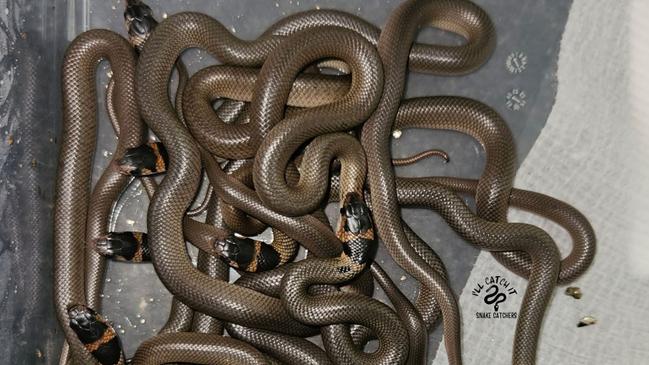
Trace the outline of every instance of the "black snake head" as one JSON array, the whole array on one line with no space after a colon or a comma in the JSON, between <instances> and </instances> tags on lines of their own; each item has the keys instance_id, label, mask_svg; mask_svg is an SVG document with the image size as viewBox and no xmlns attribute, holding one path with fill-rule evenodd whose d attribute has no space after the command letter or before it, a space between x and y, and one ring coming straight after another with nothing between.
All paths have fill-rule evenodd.
<instances>
[{"instance_id":1,"label":"black snake head","mask_svg":"<svg viewBox=\"0 0 649 365\"><path fill-rule=\"evenodd\" d=\"M140 52L144 44L158 23L153 16L152 10L149 6L138 0L129 0L124 13L125 24L128 31L130 41Z\"/></svg>"},{"instance_id":2,"label":"black snake head","mask_svg":"<svg viewBox=\"0 0 649 365\"><path fill-rule=\"evenodd\" d=\"M369 209L359 194L351 192L346 195L343 206L340 210L341 217L344 219L345 223L344 227L346 231L355 234L361 234L373 228L371 213Z\"/></svg>"},{"instance_id":3,"label":"black snake head","mask_svg":"<svg viewBox=\"0 0 649 365\"><path fill-rule=\"evenodd\" d=\"M101 337L107 327L107 323L93 310L83 305L71 305L68 309L69 324L83 343L91 342Z\"/></svg>"},{"instance_id":4,"label":"black snake head","mask_svg":"<svg viewBox=\"0 0 649 365\"><path fill-rule=\"evenodd\" d=\"M136 147L128 149L118 161L118 166L121 173L133 176L149 176L165 172L169 161L168 155L166 149L162 143L158 142L153 142Z\"/></svg>"},{"instance_id":5,"label":"black snake head","mask_svg":"<svg viewBox=\"0 0 649 365\"><path fill-rule=\"evenodd\" d=\"M253 239L237 237L233 233L223 240L219 240L215 241L214 246L215 250L226 263L235 268L238 268L244 270L250 266L256 258L255 251L256 242Z\"/></svg>"},{"instance_id":6,"label":"black snake head","mask_svg":"<svg viewBox=\"0 0 649 365\"><path fill-rule=\"evenodd\" d=\"M347 270L357 272L364 269L366 263L370 261L375 252L376 247L376 243L370 209L367 206L359 194L351 192L346 195L340 213L341 214L338 229L338 237L343 243L343 252L356 266Z\"/></svg>"},{"instance_id":7,"label":"black snake head","mask_svg":"<svg viewBox=\"0 0 649 365\"><path fill-rule=\"evenodd\" d=\"M103 256L120 261L138 262L147 261L149 260L148 249L146 249L146 234L138 232L112 232L107 235L96 240L95 241L95 247L97 252Z\"/></svg>"},{"instance_id":8,"label":"black snake head","mask_svg":"<svg viewBox=\"0 0 649 365\"><path fill-rule=\"evenodd\" d=\"M235 268L250 272L260 272L276 268L280 263L281 260L280 255L274 247L264 242L258 241L248 238L241 238L234 235L230 235L225 240L217 240L214 245L215 250L226 263Z\"/></svg>"},{"instance_id":9,"label":"black snake head","mask_svg":"<svg viewBox=\"0 0 649 365\"><path fill-rule=\"evenodd\" d=\"M113 365L118 364L123 357L123 352L121 344L117 335L111 325L92 309L82 305L73 305L68 308L69 324L84 346L94 357L101 365Z\"/></svg>"}]
</instances>

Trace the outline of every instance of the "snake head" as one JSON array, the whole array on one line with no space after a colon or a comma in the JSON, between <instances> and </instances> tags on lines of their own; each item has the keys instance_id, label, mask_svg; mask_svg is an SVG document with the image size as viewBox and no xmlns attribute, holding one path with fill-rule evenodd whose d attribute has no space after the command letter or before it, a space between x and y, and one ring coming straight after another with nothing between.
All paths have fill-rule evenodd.
<instances>
[{"instance_id":1,"label":"snake head","mask_svg":"<svg viewBox=\"0 0 649 365\"><path fill-rule=\"evenodd\" d=\"M258 272L273 269L279 265L281 260L280 256L274 247L266 243L248 238L244 238L238 237L232 234L223 240L217 240L214 244L215 250L226 263L235 268L249 272Z\"/></svg>"},{"instance_id":2,"label":"snake head","mask_svg":"<svg viewBox=\"0 0 649 365\"><path fill-rule=\"evenodd\" d=\"M79 305L72 305L67 309L70 326L74 331L84 344L86 339L90 341L97 338L100 338L107 326L105 322L94 310L83 305L77 304Z\"/></svg>"},{"instance_id":3,"label":"snake head","mask_svg":"<svg viewBox=\"0 0 649 365\"><path fill-rule=\"evenodd\" d=\"M149 261L150 259L147 244L147 238L146 234L138 232L112 232L105 236L95 240L95 247L97 252L103 256L119 261L136 262Z\"/></svg>"},{"instance_id":4,"label":"snake head","mask_svg":"<svg viewBox=\"0 0 649 365\"><path fill-rule=\"evenodd\" d=\"M114 329L109 323L93 310L83 305L72 305L67 310L69 318L69 325L77 335L87 351L91 353L98 362L103 365L113 365L118 363L123 356L123 352L121 343Z\"/></svg>"},{"instance_id":5,"label":"snake head","mask_svg":"<svg viewBox=\"0 0 649 365\"><path fill-rule=\"evenodd\" d=\"M244 270L255 260L255 250L256 242L249 238L238 237L232 234L222 240L216 240L214 246L216 253L219 254L222 259L232 267Z\"/></svg>"},{"instance_id":6,"label":"snake head","mask_svg":"<svg viewBox=\"0 0 649 365\"><path fill-rule=\"evenodd\" d=\"M165 172L169 162L169 158L166 150L163 144L159 142L154 142L128 149L121 158L117 161L120 172L126 175L137 176L149 176Z\"/></svg>"},{"instance_id":7,"label":"snake head","mask_svg":"<svg viewBox=\"0 0 649 365\"><path fill-rule=\"evenodd\" d=\"M337 235L343 244L343 252L345 254L340 256L345 260L351 260L349 264L349 271L354 273L361 272L374 254L376 247L371 212L359 194L352 192L346 195L340 212L340 218L338 226Z\"/></svg>"},{"instance_id":8,"label":"snake head","mask_svg":"<svg viewBox=\"0 0 649 365\"><path fill-rule=\"evenodd\" d=\"M345 196L342 208L340 210L341 218L343 218L345 223L344 226L345 231L354 234L361 234L373 228L371 213L369 209L359 194L351 192Z\"/></svg>"},{"instance_id":9,"label":"snake head","mask_svg":"<svg viewBox=\"0 0 649 365\"><path fill-rule=\"evenodd\" d=\"M124 13L125 24L128 31L130 42L139 50L140 50L158 23L153 16L152 10L150 7L139 0L129 0Z\"/></svg>"}]
</instances>

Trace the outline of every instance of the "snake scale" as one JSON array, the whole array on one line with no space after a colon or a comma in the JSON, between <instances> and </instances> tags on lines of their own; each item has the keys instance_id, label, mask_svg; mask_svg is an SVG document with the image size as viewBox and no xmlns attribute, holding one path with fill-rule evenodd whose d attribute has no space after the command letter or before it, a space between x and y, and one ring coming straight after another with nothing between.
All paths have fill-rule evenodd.
<instances>
[{"instance_id":1,"label":"snake scale","mask_svg":"<svg viewBox=\"0 0 649 365\"><path fill-rule=\"evenodd\" d=\"M488 106L465 97L437 96L403 100L407 72L458 76L474 72L488 60L496 44L493 23L482 9L467 0L403 0L381 29L353 15L334 10L306 11L282 19L253 41L239 40L215 19L201 13L176 13L158 24L150 8L139 0L128 0L125 15L129 40L109 30L90 30L78 36L68 47L62 69L63 131L56 188L54 268L56 313L66 338L61 364L125 364L118 334L101 315L101 287L107 259L151 263L174 299L169 320L160 333L140 345L130 364L194 363L212 364L425 364L428 333L441 317L449 363L462 364L459 308L441 259L400 217L400 207L413 206L435 210L467 243L491 252L505 267L529 280L518 319L512 354L512 364L534 364L542 320L555 285L572 282L586 271L595 255L595 235L587 219L568 204L542 194L512 188L515 171L514 139L502 118ZM443 151L431 150L406 159L393 160L390 151L391 130L412 128L459 131L478 140L487 155L484 171L477 181L454 177L396 178L393 168L435 155L450 160ZM107 59L113 71L107 97L108 113L119 138L113 159L93 188L90 181L97 127L96 69L99 62ZM110 232L111 208L134 177L140 178L150 198L146 232ZM571 235L573 250L562 260L554 240L539 227L505 221L510 205L531 211L562 225ZM372 261L379 239L396 262L421 284L414 302L405 297L378 263ZM417 32L424 25L459 34L466 41L458 47L415 43ZM201 48L221 63L190 74L178 58L190 48ZM338 223L332 228L322 210L329 203L339 205ZM175 68L181 79L173 102L169 99L169 81ZM374 280L384 289L392 306L372 298ZM185 241L199 248L198 265L192 264ZM271 243L248 238L272 227ZM473 212L457 194L472 195L478 208ZM207 196L196 206L200 183L209 183ZM243 274L235 283L228 282L228 265ZM299 244L309 251L306 259L293 262ZM321 334L322 348L304 338ZM146 126L160 141L145 141ZM367 353L366 344L378 339L378 349ZM149 175L164 174L159 186ZM329 67L340 71L338 76L324 73ZM204 223L197 216L207 209Z\"/></svg>"}]
</instances>

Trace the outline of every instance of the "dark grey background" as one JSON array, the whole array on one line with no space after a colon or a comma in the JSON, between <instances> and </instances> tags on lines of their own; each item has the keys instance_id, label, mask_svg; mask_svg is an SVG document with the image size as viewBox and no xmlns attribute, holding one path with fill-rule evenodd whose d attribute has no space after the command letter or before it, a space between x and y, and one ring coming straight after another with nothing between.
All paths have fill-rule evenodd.
<instances>
[{"instance_id":1,"label":"dark grey background","mask_svg":"<svg viewBox=\"0 0 649 365\"><path fill-rule=\"evenodd\" d=\"M52 250L51 215L60 123L59 68L65 45L79 33L90 28L108 28L124 34L122 15L124 0L47 1L1 0L0 5L0 231L0 344L0 358L12 364L56 363L62 338L52 311ZM491 16L497 28L498 46L490 61L476 73L461 77L442 77L414 74L409 77L408 96L442 95L462 95L482 101L500 113L512 129L521 161L534 143L552 107L556 90L556 62L561 36L572 1L528 0L476 0ZM341 9L357 14L378 25L382 25L399 0L303 0L299 1L225 0L149 1L158 18L184 10L200 11L214 16L241 38L253 39L278 19L288 14L317 7ZM115 324L130 356L142 340L153 335L165 321L169 307L169 295L149 265L110 264L105 287L105 313ZM479 145L470 138L456 133L410 129L393 142L394 155L400 157L429 148L441 148L450 154L452 163L444 164L434 158L410 167L396 169L399 174L411 176L440 175L478 177L484 165L484 155ZM407 209L403 213L406 220L440 255L448 268L453 288L458 294L464 286L477 253L453 233L435 214L425 210ZM136 185L121 200L115 224L117 229L146 229L146 197ZM100 98L101 121L95 179L109 160L115 139L107 121ZM394 263L381 248L377 259L409 297L415 296L418 285ZM419 36L420 41L454 44L461 40L455 36L428 29ZM186 56L193 70L214 61L195 50ZM441 336L438 330L431 338L430 354L434 354ZM105 85L109 68L101 65L100 84ZM520 62L508 65L510 54Z\"/></svg>"}]
</instances>

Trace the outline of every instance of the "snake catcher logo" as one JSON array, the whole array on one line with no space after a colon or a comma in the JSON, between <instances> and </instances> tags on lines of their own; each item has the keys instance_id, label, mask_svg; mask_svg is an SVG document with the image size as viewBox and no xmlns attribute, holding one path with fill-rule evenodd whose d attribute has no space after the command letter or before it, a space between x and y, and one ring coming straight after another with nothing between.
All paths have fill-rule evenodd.
<instances>
[{"instance_id":1,"label":"snake catcher logo","mask_svg":"<svg viewBox=\"0 0 649 365\"><path fill-rule=\"evenodd\" d=\"M472 295L482 299L483 303L489 307L490 311L478 312L475 313L476 318L481 319L516 319L518 314L517 312L510 312L502 311L501 305L507 301L507 299L513 295L517 295L518 291L511 285L511 282L504 277L499 275L494 276L489 276L485 277L483 282L478 282L472 291Z\"/></svg>"}]
</instances>

